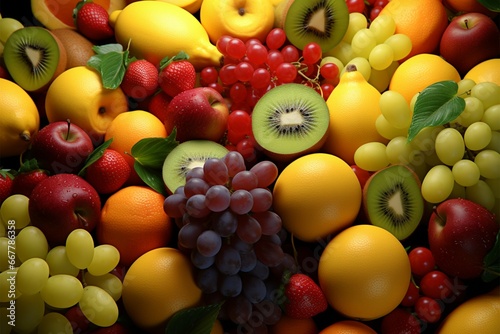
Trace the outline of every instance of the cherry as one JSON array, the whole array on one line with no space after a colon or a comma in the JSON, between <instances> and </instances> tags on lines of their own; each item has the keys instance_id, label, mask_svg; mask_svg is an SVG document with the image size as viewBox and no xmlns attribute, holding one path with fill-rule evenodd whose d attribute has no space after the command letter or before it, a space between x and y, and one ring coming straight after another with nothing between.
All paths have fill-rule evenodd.
<instances>
[{"instance_id":1,"label":"cherry","mask_svg":"<svg viewBox=\"0 0 500 334\"><path fill-rule=\"evenodd\" d=\"M424 275L421 279L419 284L423 295L436 299L440 299L443 300L449 298L453 292L451 279L444 273L438 270L434 270Z\"/></svg>"},{"instance_id":2,"label":"cherry","mask_svg":"<svg viewBox=\"0 0 500 334\"><path fill-rule=\"evenodd\" d=\"M402 306L407 307L413 307L420 296L420 291L419 289L411 279L406 293L403 299L400 304Z\"/></svg>"},{"instance_id":3,"label":"cherry","mask_svg":"<svg viewBox=\"0 0 500 334\"><path fill-rule=\"evenodd\" d=\"M410 263L412 273L417 276L421 277L431 271L435 268L435 260L433 255L429 248L420 246L422 247L417 247L411 250L408 255Z\"/></svg>"},{"instance_id":4,"label":"cherry","mask_svg":"<svg viewBox=\"0 0 500 334\"><path fill-rule=\"evenodd\" d=\"M435 323L440 320L442 313L441 307L439 303L435 299L425 296L421 296L416 302L414 308L417 315L421 320L431 323Z\"/></svg>"}]
</instances>

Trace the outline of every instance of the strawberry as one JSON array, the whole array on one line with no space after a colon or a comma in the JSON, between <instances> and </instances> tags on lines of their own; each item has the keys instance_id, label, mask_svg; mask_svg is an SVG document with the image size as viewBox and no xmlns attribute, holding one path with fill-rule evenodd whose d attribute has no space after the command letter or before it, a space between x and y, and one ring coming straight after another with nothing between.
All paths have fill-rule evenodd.
<instances>
[{"instance_id":1,"label":"strawberry","mask_svg":"<svg viewBox=\"0 0 500 334\"><path fill-rule=\"evenodd\" d=\"M167 94L172 97L184 91L195 87L196 79L196 71L193 65L187 60L187 55L182 52L177 55L169 59L163 59L160 65L159 84L162 90Z\"/></svg>"},{"instance_id":2,"label":"strawberry","mask_svg":"<svg viewBox=\"0 0 500 334\"><path fill-rule=\"evenodd\" d=\"M0 169L0 204L7 198L11 195L12 195L13 175L9 172L9 170L2 169L1 171Z\"/></svg>"},{"instance_id":3,"label":"strawberry","mask_svg":"<svg viewBox=\"0 0 500 334\"><path fill-rule=\"evenodd\" d=\"M131 98L142 100L152 95L158 88L158 79L159 75L158 70L154 64L144 59L138 59L140 60L135 60L129 63L120 86L124 93Z\"/></svg>"},{"instance_id":4,"label":"strawberry","mask_svg":"<svg viewBox=\"0 0 500 334\"><path fill-rule=\"evenodd\" d=\"M160 91L151 98L148 105L148 111L153 114L157 117L163 122L165 121L165 117L167 108L169 104L172 99L172 97L168 95L164 92Z\"/></svg>"},{"instance_id":5,"label":"strawberry","mask_svg":"<svg viewBox=\"0 0 500 334\"><path fill-rule=\"evenodd\" d=\"M128 179L131 172L131 168L125 159L118 151L111 149L105 149L103 155L86 169L84 177L95 189L100 194L110 194L120 189Z\"/></svg>"},{"instance_id":6,"label":"strawberry","mask_svg":"<svg viewBox=\"0 0 500 334\"><path fill-rule=\"evenodd\" d=\"M12 194L21 194L30 197L32 191L37 184L43 180L44 180L50 176L46 170L38 169L28 171L24 171L17 173L13 181L13 185Z\"/></svg>"},{"instance_id":7,"label":"strawberry","mask_svg":"<svg viewBox=\"0 0 500 334\"><path fill-rule=\"evenodd\" d=\"M320 288L312 278L302 273L296 273L292 274L284 274L284 295L286 299L283 305L284 310L286 315L293 318L302 319L312 317L326 310L328 305L325 295Z\"/></svg>"},{"instance_id":8,"label":"strawberry","mask_svg":"<svg viewBox=\"0 0 500 334\"><path fill-rule=\"evenodd\" d=\"M77 29L81 34L90 39L96 41L108 39L114 37L114 32L112 28L109 24L109 14L105 8L100 5L88 0L78 2L74 10L73 15Z\"/></svg>"}]
</instances>

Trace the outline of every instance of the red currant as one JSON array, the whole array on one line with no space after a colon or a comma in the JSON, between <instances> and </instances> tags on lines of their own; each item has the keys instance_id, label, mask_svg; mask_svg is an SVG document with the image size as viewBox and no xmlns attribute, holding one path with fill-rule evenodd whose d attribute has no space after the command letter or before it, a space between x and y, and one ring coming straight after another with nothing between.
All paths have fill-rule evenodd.
<instances>
[{"instance_id":1,"label":"red currant","mask_svg":"<svg viewBox=\"0 0 500 334\"><path fill-rule=\"evenodd\" d=\"M226 47L226 51L227 55L231 57L236 59L240 59L244 57L246 53L246 48L245 44L241 39L237 38L233 38L227 43Z\"/></svg>"},{"instance_id":2,"label":"red currant","mask_svg":"<svg viewBox=\"0 0 500 334\"><path fill-rule=\"evenodd\" d=\"M234 103L241 103L245 101L246 99L247 94L247 90L246 86L242 83L240 82L236 82L230 87L229 94L230 97Z\"/></svg>"},{"instance_id":3,"label":"red currant","mask_svg":"<svg viewBox=\"0 0 500 334\"><path fill-rule=\"evenodd\" d=\"M282 83L289 83L294 81L297 75L297 68L293 65L289 63L281 63L276 69L276 76L279 82Z\"/></svg>"},{"instance_id":4,"label":"red currant","mask_svg":"<svg viewBox=\"0 0 500 334\"><path fill-rule=\"evenodd\" d=\"M322 51L321 47L318 43L312 42L310 42L305 45L302 51L303 61L304 63L309 64L314 64L320 60L322 56Z\"/></svg>"},{"instance_id":5,"label":"red currant","mask_svg":"<svg viewBox=\"0 0 500 334\"><path fill-rule=\"evenodd\" d=\"M235 73L236 65L232 64L227 64L229 65L225 65L220 69L219 74L221 81L224 85L229 86L238 81Z\"/></svg>"},{"instance_id":6,"label":"red currant","mask_svg":"<svg viewBox=\"0 0 500 334\"><path fill-rule=\"evenodd\" d=\"M440 320L442 313L441 306L436 300L426 296L421 296L416 302L414 306L415 311L417 315L420 319L429 323L435 323Z\"/></svg>"},{"instance_id":7,"label":"red currant","mask_svg":"<svg viewBox=\"0 0 500 334\"><path fill-rule=\"evenodd\" d=\"M435 260L433 255L429 248L423 247L416 247L410 251L408 255L410 263L412 273L419 277L423 276L434 269L435 265Z\"/></svg>"},{"instance_id":8,"label":"red currant","mask_svg":"<svg viewBox=\"0 0 500 334\"><path fill-rule=\"evenodd\" d=\"M448 298L452 295L453 291L452 281L446 274L441 271L437 270L433 270L422 277L419 284L421 290L423 295L436 299L440 299L443 300Z\"/></svg>"},{"instance_id":9,"label":"red currant","mask_svg":"<svg viewBox=\"0 0 500 334\"><path fill-rule=\"evenodd\" d=\"M323 95L323 99L326 101L332 92L335 87L333 84L329 83L323 83L325 84L321 84L321 90Z\"/></svg>"},{"instance_id":10,"label":"red currant","mask_svg":"<svg viewBox=\"0 0 500 334\"><path fill-rule=\"evenodd\" d=\"M346 0L346 2L348 9L349 13L357 12L358 13L363 13L365 9L365 5L364 0Z\"/></svg>"},{"instance_id":11,"label":"red currant","mask_svg":"<svg viewBox=\"0 0 500 334\"><path fill-rule=\"evenodd\" d=\"M333 63L324 63L320 68L320 72L321 76L325 79L330 80L336 79L339 75L339 69L337 65Z\"/></svg>"},{"instance_id":12,"label":"red currant","mask_svg":"<svg viewBox=\"0 0 500 334\"><path fill-rule=\"evenodd\" d=\"M268 70L262 68L258 68L254 70L252 77L250 80L250 84L253 88L257 89L261 89L266 88L268 87L271 81L271 76Z\"/></svg>"},{"instance_id":13,"label":"red currant","mask_svg":"<svg viewBox=\"0 0 500 334\"><path fill-rule=\"evenodd\" d=\"M254 145L253 140L249 138L247 138L238 142L236 146L237 151L244 157L245 161L250 162L252 162L256 157L256 153Z\"/></svg>"},{"instance_id":14,"label":"red currant","mask_svg":"<svg viewBox=\"0 0 500 334\"><path fill-rule=\"evenodd\" d=\"M265 63L267 59L268 51L266 47L264 45L255 43L247 47L247 53L248 59L252 64L256 65L260 65Z\"/></svg>"},{"instance_id":15,"label":"red currant","mask_svg":"<svg viewBox=\"0 0 500 334\"><path fill-rule=\"evenodd\" d=\"M284 62L283 56L280 51L276 50L270 50L267 57L267 63L272 72L273 71L278 67L278 66Z\"/></svg>"},{"instance_id":16,"label":"red currant","mask_svg":"<svg viewBox=\"0 0 500 334\"><path fill-rule=\"evenodd\" d=\"M236 65L235 72L236 77L238 81L245 82L250 81L253 75L254 69L252 65L248 62L243 61Z\"/></svg>"},{"instance_id":17,"label":"red currant","mask_svg":"<svg viewBox=\"0 0 500 334\"><path fill-rule=\"evenodd\" d=\"M214 67L206 67L202 69L200 73L200 78L204 84L204 85L208 85L208 84L217 82L218 78L218 73L216 68Z\"/></svg>"},{"instance_id":18,"label":"red currant","mask_svg":"<svg viewBox=\"0 0 500 334\"><path fill-rule=\"evenodd\" d=\"M297 62L300 56L298 49L295 46L291 45L285 45L281 50L284 60L284 62Z\"/></svg>"},{"instance_id":19,"label":"red currant","mask_svg":"<svg viewBox=\"0 0 500 334\"><path fill-rule=\"evenodd\" d=\"M419 289L411 279L407 291L403 299L400 304L405 307L410 307L414 306L414 305L420 296Z\"/></svg>"},{"instance_id":20,"label":"red currant","mask_svg":"<svg viewBox=\"0 0 500 334\"><path fill-rule=\"evenodd\" d=\"M228 55L227 54L226 50L228 42L232 39L232 37L228 35L223 35L217 40L216 45L217 48L219 52L220 52L224 55Z\"/></svg>"},{"instance_id":21,"label":"red currant","mask_svg":"<svg viewBox=\"0 0 500 334\"><path fill-rule=\"evenodd\" d=\"M266 43L267 47L271 50L276 50L282 47L286 40L286 34L284 30L280 28L275 28L270 31L266 37Z\"/></svg>"}]
</instances>

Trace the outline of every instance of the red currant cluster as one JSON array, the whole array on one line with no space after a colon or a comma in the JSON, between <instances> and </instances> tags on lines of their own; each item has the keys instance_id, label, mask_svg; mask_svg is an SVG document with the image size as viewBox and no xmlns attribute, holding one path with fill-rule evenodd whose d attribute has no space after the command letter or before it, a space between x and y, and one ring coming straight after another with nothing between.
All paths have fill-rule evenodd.
<instances>
[{"instance_id":1,"label":"red currant cluster","mask_svg":"<svg viewBox=\"0 0 500 334\"><path fill-rule=\"evenodd\" d=\"M279 28L274 28L268 34L264 43L257 39L250 39L245 42L238 38L225 35L217 41L216 46L224 57L220 68L210 67L203 68L200 73L200 85L213 88L220 92L229 102L231 111L228 121L226 147L231 150L235 150L242 154L248 164L257 161L256 143L253 138L251 122L251 114L253 107L262 96L272 88L285 83L301 83L314 88L326 100L333 89L338 84L340 71L336 64L327 62L322 63L322 50L319 44L310 42L301 50L288 42L285 31Z\"/></svg>"},{"instance_id":2,"label":"red currant cluster","mask_svg":"<svg viewBox=\"0 0 500 334\"><path fill-rule=\"evenodd\" d=\"M346 0L347 5L349 13L357 12L364 14L371 22L378 16L381 11L387 4L390 0Z\"/></svg>"}]
</instances>

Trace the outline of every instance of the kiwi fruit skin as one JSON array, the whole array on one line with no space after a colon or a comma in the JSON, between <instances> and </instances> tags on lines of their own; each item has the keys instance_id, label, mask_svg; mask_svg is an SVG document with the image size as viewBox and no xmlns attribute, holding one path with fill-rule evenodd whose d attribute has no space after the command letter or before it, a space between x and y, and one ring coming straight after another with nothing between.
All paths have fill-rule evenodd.
<instances>
[{"instance_id":1,"label":"kiwi fruit skin","mask_svg":"<svg viewBox=\"0 0 500 334\"><path fill-rule=\"evenodd\" d=\"M95 53L93 49L93 43L88 39L75 30L66 28L52 29L51 33L55 35L61 42L63 46L66 51L67 56L67 60L66 69L72 68L78 66L85 66L87 62Z\"/></svg>"},{"instance_id":2,"label":"kiwi fruit skin","mask_svg":"<svg viewBox=\"0 0 500 334\"><path fill-rule=\"evenodd\" d=\"M269 158L278 162L288 162L301 156L310 153L317 152L323 145L327 137L327 131L330 119L328 106L321 95L310 87L296 83L289 83L281 85L275 87L262 96L254 107L252 114L252 128L254 133L254 137L258 145ZM310 132L287 138L287 135L279 136L277 126L268 123L272 120L277 120L299 111L304 119L308 119L310 123L306 123L298 129ZM281 132L291 131L292 126L282 128Z\"/></svg>"},{"instance_id":3,"label":"kiwi fruit skin","mask_svg":"<svg viewBox=\"0 0 500 334\"><path fill-rule=\"evenodd\" d=\"M305 45L311 42L315 42L320 45L324 53L329 51L339 44L347 31L349 20L349 13L345 0L282 0L275 8L275 26L284 29L290 42L298 48L303 49ZM317 19L322 15L322 19ZM324 27L320 25L324 23ZM324 22L320 22L324 19Z\"/></svg>"},{"instance_id":4,"label":"kiwi fruit skin","mask_svg":"<svg viewBox=\"0 0 500 334\"><path fill-rule=\"evenodd\" d=\"M66 69L67 59L66 51L61 41L46 28L37 26L27 26L12 33L6 42L4 49L3 57L8 71L10 75L16 83L28 92L37 92L46 91L53 80ZM38 73L36 79L33 74L34 69L27 56L19 54L24 45L19 45L20 41L27 43L23 47L29 47L39 53L48 53L43 60L45 69L40 70L46 72L39 74Z\"/></svg>"},{"instance_id":5,"label":"kiwi fruit skin","mask_svg":"<svg viewBox=\"0 0 500 334\"><path fill-rule=\"evenodd\" d=\"M184 185L186 174L193 168L198 167L202 167L205 161L211 158L217 158L219 159L225 156L229 151L226 147L216 142L209 140L189 140L179 144L167 155L162 168L162 176L167 190L170 194L174 193L177 188Z\"/></svg>"},{"instance_id":6,"label":"kiwi fruit skin","mask_svg":"<svg viewBox=\"0 0 500 334\"><path fill-rule=\"evenodd\" d=\"M425 204L421 192L421 182L417 175L412 169L405 165L401 164L396 164L384 168L374 173L367 181L363 189L363 210L367 218L371 224L384 228L393 234L398 240L402 241L410 237L420 224L425 210ZM390 196L397 204L402 204L404 213L395 215L395 212L399 210L393 206L389 206L387 202ZM399 195L399 199L394 197ZM388 205L384 209L383 205Z\"/></svg>"}]
</instances>

